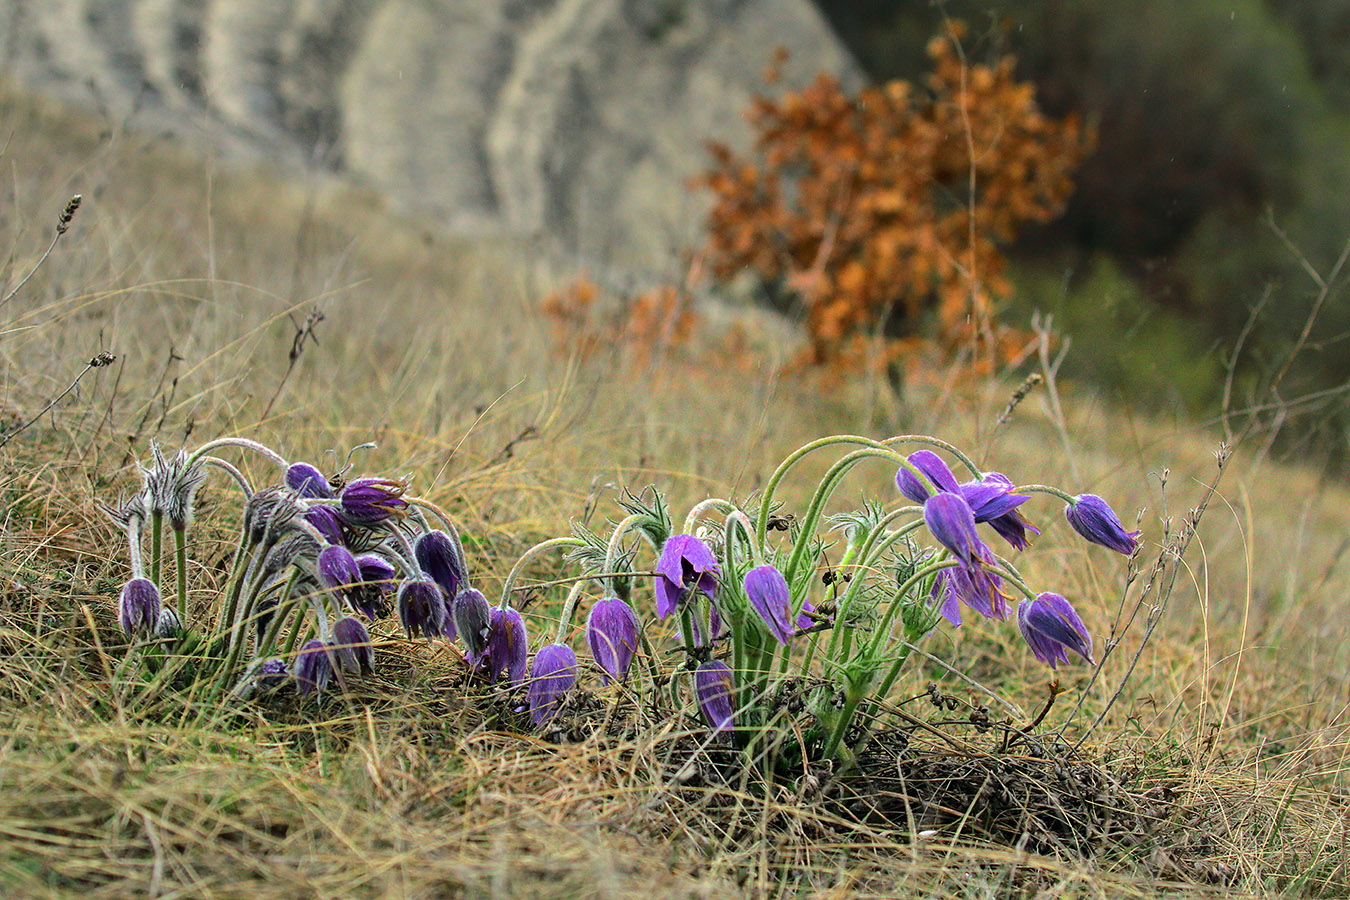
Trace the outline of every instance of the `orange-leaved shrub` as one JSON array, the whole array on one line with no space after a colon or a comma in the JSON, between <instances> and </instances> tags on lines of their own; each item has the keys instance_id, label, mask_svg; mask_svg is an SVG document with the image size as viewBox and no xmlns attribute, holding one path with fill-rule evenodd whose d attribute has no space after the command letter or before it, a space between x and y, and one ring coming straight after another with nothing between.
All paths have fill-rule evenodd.
<instances>
[{"instance_id":1,"label":"orange-leaved shrub","mask_svg":"<svg viewBox=\"0 0 1350 900\"><path fill-rule=\"evenodd\" d=\"M1032 85L1016 80L1012 56L991 65L968 65L960 52L961 25L929 43L933 70L922 88L899 80L849 93L824 73L802 92L757 98L748 114L755 136L752 153L742 157L721 143L709 143L715 166L696 181L713 193L705 261L714 278L727 279L748 268L780 305L800 305L809 339L806 363L845 365L861 356L859 345L880 334L890 360L933 345L948 355L972 347L974 360L986 367L1005 360L1018 340L995 320L996 303L1010 292L1002 251L1024 223L1049 221L1061 211L1072 190L1071 172L1089 149L1093 136L1072 116L1053 121L1038 110Z\"/></svg>"}]
</instances>

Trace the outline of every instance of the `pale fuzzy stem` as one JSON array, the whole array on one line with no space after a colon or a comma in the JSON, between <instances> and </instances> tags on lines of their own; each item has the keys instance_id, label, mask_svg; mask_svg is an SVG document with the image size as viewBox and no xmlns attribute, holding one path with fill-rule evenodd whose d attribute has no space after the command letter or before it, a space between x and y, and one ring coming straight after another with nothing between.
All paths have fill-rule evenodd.
<instances>
[{"instance_id":1,"label":"pale fuzzy stem","mask_svg":"<svg viewBox=\"0 0 1350 900\"><path fill-rule=\"evenodd\" d=\"M572 547L584 546L584 542L578 538L559 537L546 540L526 550L524 554L519 558L508 574L503 584L503 590L499 608L504 609L508 608L512 589L520 572L528 561L535 556L554 548L568 546Z\"/></svg>"},{"instance_id":2,"label":"pale fuzzy stem","mask_svg":"<svg viewBox=\"0 0 1350 900\"><path fill-rule=\"evenodd\" d=\"M208 442L200 446L189 455L189 463L193 462L212 451L222 447L237 447L254 451L267 458L280 467L284 471L289 467L289 463L275 451L260 443L249 439L237 437L221 437Z\"/></svg>"},{"instance_id":3,"label":"pale fuzzy stem","mask_svg":"<svg viewBox=\"0 0 1350 900\"><path fill-rule=\"evenodd\" d=\"M683 528L682 533L691 535L698 520L710 510L715 508L727 513L737 510L735 505L729 501L721 498L708 498L696 504L690 511L686 517Z\"/></svg>"}]
</instances>

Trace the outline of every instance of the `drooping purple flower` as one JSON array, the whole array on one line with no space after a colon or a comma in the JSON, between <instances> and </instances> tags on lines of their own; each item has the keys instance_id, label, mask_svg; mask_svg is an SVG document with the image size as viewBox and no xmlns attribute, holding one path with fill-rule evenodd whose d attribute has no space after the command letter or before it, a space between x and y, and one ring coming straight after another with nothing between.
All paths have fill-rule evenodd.
<instances>
[{"instance_id":1,"label":"drooping purple flower","mask_svg":"<svg viewBox=\"0 0 1350 900\"><path fill-rule=\"evenodd\" d=\"M960 604L964 604L984 617L999 620L1006 620L1010 613L1001 577L981 566L972 567L959 565L940 570L934 580L930 595L942 615L954 626L959 627L962 623ZM987 561L993 562L992 554Z\"/></svg>"},{"instance_id":2,"label":"drooping purple flower","mask_svg":"<svg viewBox=\"0 0 1350 900\"><path fill-rule=\"evenodd\" d=\"M804 630L810 628L818 624L816 619L807 613L816 613L816 608L808 597L803 603L802 609L796 620L796 630Z\"/></svg>"},{"instance_id":3,"label":"drooping purple flower","mask_svg":"<svg viewBox=\"0 0 1350 900\"><path fill-rule=\"evenodd\" d=\"M528 645L525 624L519 612L512 608L493 607L490 611L486 653L486 674L489 682L496 682L505 671L511 686L518 686L524 682L527 672Z\"/></svg>"},{"instance_id":4,"label":"drooping purple flower","mask_svg":"<svg viewBox=\"0 0 1350 900\"><path fill-rule=\"evenodd\" d=\"M538 725L550 718L556 713L563 698L575 684L577 676L577 658L574 651L566 644L554 643L541 648L536 654L530 672L530 683L528 689L528 698L532 721Z\"/></svg>"},{"instance_id":5,"label":"drooping purple flower","mask_svg":"<svg viewBox=\"0 0 1350 900\"><path fill-rule=\"evenodd\" d=\"M310 464L303 462L295 462L288 467L285 474L285 483L301 497L319 499L330 499L334 497L334 493L327 480L317 468Z\"/></svg>"},{"instance_id":6,"label":"drooping purple flower","mask_svg":"<svg viewBox=\"0 0 1350 900\"><path fill-rule=\"evenodd\" d=\"M1070 603L1062 595L1046 592L1038 595L1034 600L1021 602L1018 608L1018 622L1020 630L1036 658L1054 668L1061 662L1067 663L1070 649L1092 665L1092 641L1084 624Z\"/></svg>"},{"instance_id":7,"label":"drooping purple flower","mask_svg":"<svg viewBox=\"0 0 1350 900\"><path fill-rule=\"evenodd\" d=\"M332 649L320 639L312 639L303 646L297 655L293 671L298 693L304 695L313 692L322 692L326 687L334 671Z\"/></svg>"},{"instance_id":8,"label":"drooping purple flower","mask_svg":"<svg viewBox=\"0 0 1350 900\"><path fill-rule=\"evenodd\" d=\"M625 678L631 665L639 639L640 623L635 612L629 604L617 597L608 597L596 602L592 607L587 620L587 641L593 657L604 673L602 677L607 684L611 678L621 680Z\"/></svg>"},{"instance_id":9,"label":"drooping purple flower","mask_svg":"<svg viewBox=\"0 0 1350 900\"><path fill-rule=\"evenodd\" d=\"M695 673L695 691L700 710L716 735L734 729L734 684L731 670L727 664L718 660L710 660L700 664Z\"/></svg>"},{"instance_id":10,"label":"drooping purple flower","mask_svg":"<svg viewBox=\"0 0 1350 900\"><path fill-rule=\"evenodd\" d=\"M466 648L466 658L471 665L475 666L479 665L487 648L487 643L490 632L491 618L490 606L482 593L472 588L467 588L456 595L451 607L451 617L459 636Z\"/></svg>"},{"instance_id":11,"label":"drooping purple flower","mask_svg":"<svg viewBox=\"0 0 1350 900\"><path fill-rule=\"evenodd\" d=\"M959 487L955 477L948 466L937 454L930 450L919 450L909 456L908 461L918 468L939 491L958 492ZM932 493L907 467L901 467L897 475L897 485L903 495L917 503L924 503Z\"/></svg>"},{"instance_id":12,"label":"drooping purple flower","mask_svg":"<svg viewBox=\"0 0 1350 900\"><path fill-rule=\"evenodd\" d=\"M391 562L377 553L363 553L354 558L360 573L360 581L346 593L347 604L373 622L388 613L388 598L397 588L396 576L397 570ZM453 628L448 623L448 610L439 633L450 639L454 638ZM443 598L438 608L445 611L448 602Z\"/></svg>"},{"instance_id":13,"label":"drooping purple flower","mask_svg":"<svg viewBox=\"0 0 1350 900\"><path fill-rule=\"evenodd\" d=\"M313 505L304 511L303 518L330 544L339 545L343 544L342 519L336 507L325 505Z\"/></svg>"},{"instance_id":14,"label":"drooping purple flower","mask_svg":"<svg viewBox=\"0 0 1350 900\"><path fill-rule=\"evenodd\" d=\"M345 671L368 675L372 672L372 648L370 636L364 624L357 618L349 616L338 621L333 629L333 640L336 663Z\"/></svg>"},{"instance_id":15,"label":"drooping purple flower","mask_svg":"<svg viewBox=\"0 0 1350 900\"><path fill-rule=\"evenodd\" d=\"M1039 535L1039 529L1029 523L1017 508L1029 499L1028 495L1012 493L1013 483L999 472L987 472L981 480L960 485L960 492L973 511L976 523L987 523L1015 549L1024 551L1028 545L1027 530Z\"/></svg>"},{"instance_id":16,"label":"drooping purple flower","mask_svg":"<svg viewBox=\"0 0 1350 900\"><path fill-rule=\"evenodd\" d=\"M257 683L260 688L267 689L274 689L279 687L290 678L290 669L282 658L270 658L261 663L257 671Z\"/></svg>"},{"instance_id":17,"label":"drooping purple flower","mask_svg":"<svg viewBox=\"0 0 1350 900\"><path fill-rule=\"evenodd\" d=\"M753 608L780 644L787 645L796 630L791 620L789 587L783 574L774 565L762 565L750 570L744 577L744 588Z\"/></svg>"},{"instance_id":18,"label":"drooping purple flower","mask_svg":"<svg viewBox=\"0 0 1350 900\"><path fill-rule=\"evenodd\" d=\"M1075 497L1073 502L1066 506L1065 512L1067 520L1074 530L1087 540L1128 556L1132 555L1138 547L1141 531L1127 532L1114 510L1101 498L1095 495L1083 494Z\"/></svg>"},{"instance_id":19,"label":"drooping purple flower","mask_svg":"<svg viewBox=\"0 0 1350 900\"><path fill-rule=\"evenodd\" d=\"M402 497L408 486L405 481L383 478L364 478L351 481L341 492L341 509L344 519L352 525L369 527L406 515L408 504Z\"/></svg>"},{"instance_id":20,"label":"drooping purple flower","mask_svg":"<svg viewBox=\"0 0 1350 900\"><path fill-rule=\"evenodd\" d=\"M159 622L162 605L159 589L148 578L138 577L128 581L121 590L119 601L119 621L123 630L130 636L151 634L156 630Z\"/></svg>"},{"instance_id":21,"label":"drooping purple flower","mask_svg":"<svg viewBox=\"0 0 1350 900\"><path fill-rule=\"evenodd\" d=\"M658 616L663 619L670 615L692 590L700 591L714 600L720 568L712 551L704 542L690 535L678 534L667 538L656 567L658 573L655 586Z\"/></svg>"},{"instance_id":22,"label":"drooping purple flower","mask_svg":"<svg viewBox=\"0 0 1350 900\"><path fill-rule=\"evenodd\" d=\"M959 493L939 492L928 498L924 503L924 516L926 524L936 539L951 551L956 558L969 566L978 566L982 557L992 555L977 533L973 510Z\"/></svg>"},{"instance_id":23,"label":"drooping purple flower","mask_svg":"<svg viewBox=\"0 0 1350 900\"><path fill-rule=\"evenodd\" d=\"M448 615L443 594L434 582L424 579L411 579L401 584L398 590L397 603L400 620L408 637L419 634L428 638L446 635Z\"/></svg>"},{"instance_id":24,"label":"drooping purple flower","mask_svg":"<svg viewBox=\"0 0 1350 900\"><path fill-rule=\"evenodd\" d=\"M444 532L437 530L420 534L414 545L415 558L421 570L441 587L447 598L455 598L465 581L465 565L460 556L456 542Z\"/></svg>"},{"instance_id":25,"label":"drooping purple flower","mask_svg":"<svg viewBox=\"0 0 1350 900\"><path fill-rule=\"evenodd\" d=\"M316 563L320 581L325 588L344 594L350 588L360 583L362 579L362 574L353 554L344 546L334 544L325 547L319 552Z\"/></svg>"}]
</instances>

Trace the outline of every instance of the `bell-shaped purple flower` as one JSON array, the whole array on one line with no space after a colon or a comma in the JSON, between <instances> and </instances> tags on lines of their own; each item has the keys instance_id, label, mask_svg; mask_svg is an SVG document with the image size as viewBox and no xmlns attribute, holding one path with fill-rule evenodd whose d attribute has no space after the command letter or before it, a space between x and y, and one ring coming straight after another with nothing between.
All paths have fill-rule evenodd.
<instances>
[{"instance_id":1,"label":"bell-shaped purple flower","mask_svg":"<svg viewBox=\"0 0 1350 900\"><path fill-rule=\"evenodd\" d=\"M528 689L528 698L532 721L538 725L550 718L556 713L563 698L573 687L577 679L577 658L574 651L566 644L554 643L541 648L536 654L530 672L530 681Z\"/></svg>"},{"instance_id":2,"label":"bell-shaped purple flower","mask_svg":"<svg viewBox=\"0 0 1350 900\"><path fill-rule=\"evenodd\" d=\"M326 687L334 671L332 649L320 639L312 639L302 647L297 655L293 671L298 693L304 695L313 692L322 692Z\"/></svg>"},{"instance_id":3,"label":"bell-shaped purple flower","mask_svg":"<svg viewBox=\"0 0 1350 900\"><path fill-rule=\"evenodd\" d=\"M1068 663L1068 651L1073 651L1089 663L1093 663L1091 638L1081 619L1068 601L1059 594L1047 592L1038 595L1034 600L1021 602L1018 608L1018 622L1020 630L1036 658L1054 668L1060 663Z\"/></svg>"},{"instance_id":4,"label":"bell-shaped purple flower","mask_svg":"<svg viewBox=\"0 0 1350 900\"><path fill-rule=\"evenodd\" d=\"M1027 530L1039 535L1039 529L1029 523L1017 508L1029 499L1028 495L1012 493L1012 482L1000 473L989 472L979 481L960 485L960 492L973 511L976 523L987 523L1014 548L1020 551L1028 547Z\"/></svg>"},{"instance_id":5,"label":"bell-shaped purple flower","mask_svg":"<svg viewBox=\"0 0 1350 900\"><path fill-rule=\"evenodd\" d=\"M466 649L466 658L471 665L477 666L482 660L487 648L491 622L491 609L484 595L476 589L466 588L455 597L451 607L451 617L458 634Z\"/></svg>"},{"instance_id":6,"label":"bell-shaped purple flower","mask_svg":"<svg viewBox=\"0 0 1350 900\"><path fill-rule=\"evenodd\" d=\"M340 545L344 543L342 528L342 519L336 507L325 505L313 505L304 511L303 518L330 544Z\"/></svg>"},{"instance_id":7,"label":"bell-shaped purple flower","mask_svg":"<svg viewBox=\"0 0 1350 900\"><path fill-rule=\"evenodd\" d=\"M958 627L963 623L959 604L964 604L986 618L1004 620L1009 617L1008 596L1004 593L1002 578L982 566L970 567L960 565L938 571L931 590L932 601L939 606L940 614L954 626ZM992 553L986 561L993 563Z\"/></svg>"},{"instance_id":8,"label":"bell-shaped purple flower","mask_svg":"<svg viewBox=\"0 0 1350 900\"><path fill-rule=\"evenodd\" d=\"M1128 556L1133 555L1139 543L1140 531L1127 532L1114 510L1101 498L1095 495L1083 494L1075 497L1073 502L1066 506L1065 512L1067 520L1074 530L1087 540Z\"/></svg>"},{"instance_id":9,"label":"bell-shaped purple flower","mask_svg":"<svg viewBox=\"0 0 1350 900\"><path fill-rule=\"evenodd\" d=\"M351 607L373 622L388 612L388 598L397 588L397 568L383 556L373 552L357 555L354 559L360 573L360 581L346 593L346 600ZM454 637L453 628L448 625L448 612L447 610L439 633L450 639ZM443 596L439 608L446 611L447 602Z\"/></svg>"},{"instance_id":10,"label":"bell-shaped purple flower","mask_svg":"<svg viewBox=\"0 0 1350 900\"><path fill-rule=\"evenodd\" d=\"M397 605L401 622L408 637L419 634L428 638L446 635L448 615L443 594L434 582L424 579L410 579L398 588Z\"/></svg>"},{"instance_id":11,"label":"bell-shaped purple flower","mask_svg":"<svg viewBox=\"0 0 1350 900\"><path fill-rule=\"evenodd\" d=\"M421 534L413 545L417 563L421 570L441 587L447 598L454 598L465 583L465 563L460 557L458 546L454 540L444 532L437 530Z\"/></svg>"},{"instance_id":12,"label":"bell-shaped purple flower","mask_svg":"<svg viewBox=\"0 0 1350 900\"><path fill-rule=\"evenodd\" d=\"M726 663L716 660L711 660L700 664L695 673L695 691L700 710L715 734L730 731L734 726L734 684L732 672Z\"/></svg>"},{"instance_id":13,"label":"bell-shaped purple flower","mask_svg":"<svg viewBox=\"0 0 1350 900\"><path fill-rule=\"evenodd\" d=\"M604 673L602 677L607 684L611 678L622 680L626 677L634 657L639 639L640 623L635 612L629 604L617 597L608 597L596 602L592 607L587 620L587 641L593 657Z\"/></svg>"},{"instance_id":14,"label":"bell-shaped purple flower","mask_svg":"<svg viewBox=\"0 0 1350 900\"><path fill-rule=\"evenodd\" d=\"M921 471L936 488L938 492L959 492L957 480L947 465L935 452L928 450L919 450L908 457L908 461ZM897 485L903 495L917 503L924 503L932 493L908 468L902 466L897 474Z\"/></svg>"},{"instance_id":15,"label":"bell-shaped purple flower","mask_svg":"<svg viewBox=\"0 0 1350 900\"><path fill-rule=\"evenodd\" d=\"M347 522L355 526L370 527L406 515L408 504L402 497L408 487L405 481L383 478L362 478L350 482L343 490L340 498L342 515Z\"/></svg>"},{"instance_id":16,"label":"bell-shaped purple flower","mask_svg":"<svg viewBox=\"0 0 1350 900\"><path fill-rule=\"evenodd\" d=\"M357 618L349 616L338 621L333 629L333 646L336 663L345 671L368 675L372 672L372 648L370 636L364 624Z\"/></svg>"},{"instance_id":17,"label":"bell-shaped purple flower","mask_svg":"<svg viewBox=\"0 0 1350 900\"><path fill-rule=\"evenodd\" d=\"M287 486L297 493L300 497L318 499L330 499L334 497L334 493L327 480L317 468L310 464L303 462L291 463L285 473L285 482Z\"/></svg>"},{"instance_id":18,"label":"bell-shaped purple flower","mask_svg":"<svg viewBox=\"0 0 1350 900\"><path fill-rule=\"evenodd\" d=\"M753 608L780 644L787 645L795 632L790 609L790 591L785 578L779 570L771 565L762 565L750 570L744 577L744 588Z\"/></svg>"},{"instance_id":19,"label":"bell-shaped purple flower","mask_svg":"<svg viewBox=\"0 0 1350 900\"><path fill-rule=\"evenodd\" d=\"M992 555L978 535L973 511L961 495L957 493L939 492L928 498L924 503L924 516L926 524L936 539L951 551L956 558L969 566L978 566L981 558Z\"/></svg>"},{"instance_id":20,"label":"bell-shaped purple flower","mask_svg":"<svg viewBox=\"0 0 1350 900\"><path fill-rule=\"evenodd\" d=\"M511 686L518 686L524 682L527 672L528 645L526 627L520 614L513 608L493 607L490 611L486 655L486 674L489 682L496 682L505 671Z\"/></svg>"},{"instance_id":21,"label":"bell-shaped purple flower","mask_svg":"<svg viewBox=\"0 0 1350 900\"><path fill-rule=\"evenodd\" d=\"M129 580L124 586L119 597L119 623L128 636L147 635L155 632L159 623L162 606L161 596L158 589L153 582L146 578L139 577Z\"/></svg>"},{"instance_id":22,"label":"bell-shaped purple flower","mask_svg":"<svg viewBox=\"0 0 1350 900\"><path fill-rule=\"evenodd\" d=\"M346 547L339 545L329 545L320 550L317 557L316 566L321 584L327 589L341 593L362 582L362 573L353 555Z\"/></svg>"},{"instance_id":23,"label":"bell-shaped purple flower","mask_svg":"<svg viewBox=\"0 0 1350 900\"><path fill-rule=\"evenodd\" d=\"M669 537L664 545L656 567L657 575L655 586L658 616L663 619L670 615L691 590L697 590L714 599L720 568L713 552L704 542L690 535L679 534Z\"/></svg>"}]
</instances>

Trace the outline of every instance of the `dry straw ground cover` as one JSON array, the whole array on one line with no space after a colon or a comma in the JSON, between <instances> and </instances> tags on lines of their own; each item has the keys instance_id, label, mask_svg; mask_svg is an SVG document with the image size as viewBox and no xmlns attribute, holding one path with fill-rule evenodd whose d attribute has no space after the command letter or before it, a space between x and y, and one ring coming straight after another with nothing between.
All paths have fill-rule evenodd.
<instances>
[{"instance_id":1,"label":"dry straw ground cover","mask_svg":"<svg viewBox=\"0 0 1350 900\"><path fill-rule=\"evenodd\" d=\"M726 373L672 356L639 370L600 357L575 365L551 355L547 325L532 314L540 289L516 248L460 245L344 189L216 168L109 124L41 108L5 94L4 297L36 264L70 195L84 196L72 226L31 279L0 308L6 430L0 454L4 579L0 608L0 881L13 896L180 897L897 897L1251 895L1344 896L1347 892L1346 489L1271 458L1258 437L1237 446L1210 498L1222 429L1210 424L1142 419L1063 384L1059 415L1038 391L998 424L1015 382L910 396L902 407L882 384L864 381L824 393L808 380ZM620 490L658 484L678 511L714 494L747 503L793 447L841 430L873 436L928 431L966 448L978 463L1108 498L1145 543L1135 563L1078 539L1051 500L1028 502L1025 514L1044 530L1020 571L1070 598L1093 634L1101 671L1079 664L1057 668L1064 691L1036 726L1050 675L1009 622L935 633L892 688L878 734L848 773L808 758L768 782L731 743L713 741L693 701L658 704L587 667L557 715L536 728L521 690L471 677L458 644L407 637L395 621L372 625L374 673L314 696L285 693L211 703L189 677L149 686L128 674L128 638L118 621L118 593L130 575L126 540L97 507L134 487L153 440L171 451L227 435L252 438L322 465L369 440L353 474L396 474L455 518L481 590L494 598L514 561L535 542L614 515ZM227 589L240 506L228 481L208 480L198 491L185 616L202 619ZM1126 627L1155 559L1209 499L1159 615L1160 587ZM852 473L840 497L899 505L894 468L879 464ZM566 589L537 587L518 604L533 636L552 632ZM783 512L802 514L829 459L811 460L782 488ZM677 646L644 581L633 596L661 648ZM558 553L525 570L536 585L572 575ZM267 462L234 456L253 484L268 483ZM105 351L117 359L85 371Z\"/></svg>"}]
</instances>

